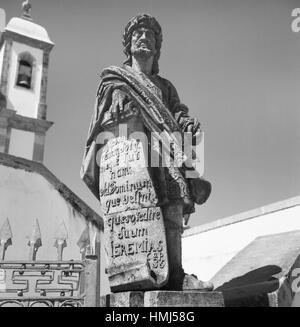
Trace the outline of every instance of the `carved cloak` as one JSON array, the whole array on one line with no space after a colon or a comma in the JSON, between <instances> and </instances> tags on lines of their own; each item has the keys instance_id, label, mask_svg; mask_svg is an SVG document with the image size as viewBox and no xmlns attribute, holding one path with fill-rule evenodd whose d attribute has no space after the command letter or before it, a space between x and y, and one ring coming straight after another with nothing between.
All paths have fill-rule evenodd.
<instances>
[{"instance_id":1,"label":"carved cloak","mask_svg":"<svg viewBox=\"0 0 300 327\"><path fill-rule=\"evenodd\" d=\"M187 109L184 105L180 105L178 96L174 87L175 93L175 104L171 104L173 108L167 108L164 102L155 89L155 85L151 83L147 85L140 80L129 65L122 68L112 66L103 70L97 93L94 111L89 130L82 164L81 171L81 177L92 192L99 200L99 167L97 163L97 152L99 149L97 142L97 136L112 124L116 124L116 120L118 113L115 109L116 105L116 94L121 95L121 108L117 109L130 116L138 115L142 120L147 130L151 132L156 132L160 135L164 135L162 142L167 148L171 142L174 146L175 162L180 159L183 163L187 158L182 151L182 144L175 135L181 134L189 122L189 117L187 113ZM172 165L167 168L160 167L151 169L157 169L155 173L161 176L159 188L161 194L160 202L179 200L184 202L184 213L189 215L194 209L194 205L188 185L188 181L183 177L184 172L184 168L178 168L178 165ZM169 82L159 77L161 80ZM174 111L172 115L170 109Z\"/></svg>"}]
</instances>

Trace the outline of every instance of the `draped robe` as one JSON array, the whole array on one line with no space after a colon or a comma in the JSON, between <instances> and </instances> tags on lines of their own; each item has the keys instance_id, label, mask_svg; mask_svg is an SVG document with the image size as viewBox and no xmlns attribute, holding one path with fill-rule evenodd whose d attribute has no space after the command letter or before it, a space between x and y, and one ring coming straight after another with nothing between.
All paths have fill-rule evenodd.
<instances>
[{"instance_id":1,"label":"draped robe","mask_svg":"<svg viewBox=\"0 0 300 327\"><path fill-rule=\"evenodd\" d=\"M182 201L184 215L189 216L194 210L194 202L200 203L207 195L207 191L198 194L202 200L191 194L190 189L195 181L184 178L186 168L184 164L180 167L176 163L177 157L184 162L186 158L179 140L174 135L182 134L193 121L188 114L188 109L185 105L181 104L175 88L169 81L157 75L149 77L142 73L138 73L127 65L122 68L112 66L103 70L97 92L95 107L88 134L81 171L81 177L95 196L99 199L99 166L97 162L97 153L101 145L97 144L97 136L111 126L132 117L139 117L142 121L148 134L155 132L159 135L163 134L162 145L168 147L171 142L173 146L174 161L167 167L150 167L151 173L160 203L165 204L172 201Z\"/></svg>"}]
</instances>

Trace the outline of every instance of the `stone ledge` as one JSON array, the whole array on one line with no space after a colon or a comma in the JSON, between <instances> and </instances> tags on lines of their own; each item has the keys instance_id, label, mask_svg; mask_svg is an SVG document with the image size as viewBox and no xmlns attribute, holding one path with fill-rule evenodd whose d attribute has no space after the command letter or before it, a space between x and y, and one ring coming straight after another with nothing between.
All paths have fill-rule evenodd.
<instances>
[{"instance_id":1,"label":"stone ledge","mask_svg":"<svg viewBox=\"0 0 300 327\"><path fill-rule=\"evenodd\" d=\"M187 291L152 291L150 292L145 292L144 297L144 306L147 307L224 307L224 302L222 293L218 292L209 292Z\"/></svg>"},{"instance_id":2,"label":"stone ledge","mask_svg":"<svg viewBox=\"0 0 300 327\"><path fill-rule=\"evenodd\" d=\"M144 293L139 291L127 291L129 292L125 292L113 293L103 296L100 297L100 307L143 307L144 305Z\"/></svg>"},{"instance_id":3,"label":"stone ledge","mask_svg":"<svg viewBox=\"0 0 300 327\"><path fill-rule=\"evenodd\" d=\"M101 297L100 304L101 307L224 307L224 301L222 293L218 292L181 291L158 291L136 292L133 291L129 292L112 293Z\"/></svg>"}]
</instances>

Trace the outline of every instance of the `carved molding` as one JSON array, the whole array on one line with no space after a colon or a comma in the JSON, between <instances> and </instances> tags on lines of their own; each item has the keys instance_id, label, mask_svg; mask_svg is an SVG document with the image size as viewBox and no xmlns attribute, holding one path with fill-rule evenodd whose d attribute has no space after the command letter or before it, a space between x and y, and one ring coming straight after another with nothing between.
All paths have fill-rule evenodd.
<instances>
[{"instance_id":1,"label":"carved molding","mask_svg":"<svg viewBox=\"0 0 300 327\"><path fill-rule=\"evenodd\" d=\"M9 118L9 123L8 125L13 128L20 129L26 131L40 133L46 133L49 128L53 125L53 122L50 122L45 120L27 117L16 114Z\"/></svg>"},{"instance_id":2,"label":"carved molding","mask_svg":"<svg viewBox=\"0 0 300 327\"><path fill-rule=\"evenodd\" d=\"M38 48L47 52L50 52L54 46L54 43L48 43L44 41L35 39L24 35L19 34L9 30L5 30L2 35L0 44L0 48L1 46L5 40L7 41L9 40L17 42L31 46L35 48Z\"/></svg>"}]
</instances>

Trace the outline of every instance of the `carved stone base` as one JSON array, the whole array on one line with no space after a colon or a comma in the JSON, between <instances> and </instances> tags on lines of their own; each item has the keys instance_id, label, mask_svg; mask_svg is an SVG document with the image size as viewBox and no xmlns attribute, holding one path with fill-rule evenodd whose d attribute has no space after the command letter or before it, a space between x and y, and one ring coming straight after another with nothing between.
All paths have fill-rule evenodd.
<instances>
[{"instance_id":1,"label":"carved stone base","mask_svg":"<svg viewBox=\"0 0 300 327\"><path fill-rule=\"evenodd\" d=\"M149 291L147 292L125 292L115 293L104 296L101 297L100 306L105 307L224 307L224 301L222 293L218 292L209 292L187 291Z\"/></svg>"}]
</instances>

